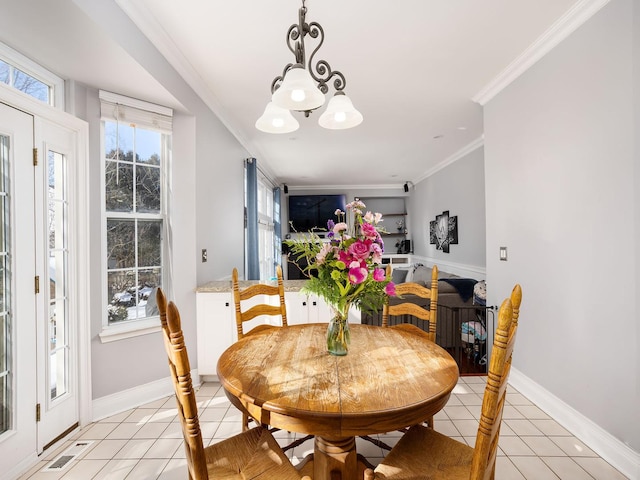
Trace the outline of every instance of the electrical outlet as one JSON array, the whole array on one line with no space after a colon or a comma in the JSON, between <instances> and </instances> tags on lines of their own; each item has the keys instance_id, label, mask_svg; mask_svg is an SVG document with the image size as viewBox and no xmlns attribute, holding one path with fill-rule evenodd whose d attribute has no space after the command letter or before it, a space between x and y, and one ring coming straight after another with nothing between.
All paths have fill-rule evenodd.
<instances>
[{"instance_id":1,"label":"electrical outlet","mask_svg":"<svg viewBox=\"0 0 640 480\"><path fill-rule=\"evenodd\" d=\"M201 254L202 261L203 263L207 262L207 249L202 249L202 256Z\"/></svg>"}]
</instances>

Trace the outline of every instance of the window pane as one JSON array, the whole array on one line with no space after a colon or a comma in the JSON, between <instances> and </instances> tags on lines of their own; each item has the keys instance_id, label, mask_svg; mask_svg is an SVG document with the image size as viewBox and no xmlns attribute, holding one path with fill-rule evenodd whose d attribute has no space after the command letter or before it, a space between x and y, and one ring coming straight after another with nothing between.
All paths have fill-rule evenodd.
<instances>
[{"instance_id":1,"label":"window pane","mask_svg":"<svg viewBox=\"0 0 640 480\"><path fill-rule=\"evenodd\" d=\"M107 161L105 175L106 190L105 195L105 202L107 211L129 212L133 212L133 165L128 163L113 161Z\"/></svg>"},{"instance_id":2,"label":"window pane","mask_svg":"<svg viewBox=\"0 0 640 480\"><path fill-rule=\"evenodd\" d=\"M107 220L107 265L109 269L113 269L132 268L136 266L135 259L135 224L133 220Z\"/></svg>"},{"instance_id":3,"label":"window pane","mask_svg":"<svg viewBox=\"0 0 640 480\"><path fill-rule=\"evenodd\" d=\"M6 63L1 60L0 61L0 82L7 84L9 84L9 78L10 66Z\"/></svg>"},{"instance_id":4,"label":"window pane","mask_svg":"<svg viewBox=\"0 0 640 480\"><path fill-rule=\"evenodd\" d=\"M6 311L5 300L5 296L6 292L5 288L8 278L8 272L6 267L7 257L3 251L0 255L0 314Z\"/></svg>"},{"instance_id":5,"label":"window pane","mask_svg":"<svg viewBox=\"0 0 640 480\"><path fill-rule=\"evenodd\" d=\"M64 367L67 363L68 357L66 348L61 348L52 351L50 355L50 399L54 399L66 393L67 391L67 371Z\"/></svg>"},{"instance_id":6,"label":"window pane","mask_svg":"<svg viewBox=\"0 0 640 480\"><path fill-rule=\"evenodd\" d=\"M44 102L49 103L49 86L33 77L17 69L14 69L13 82L13 86L17 89Z\"/></svg>"},{"instance_id":7,"label":"window pane","mask_svg":"<svg viewBox=\"0 0 640 480\"><path fill-rule=\"evenodd\" d=\"M0 375L7 373L8 367L8 344L9 338L7 330L7 316L3 311L0 315ZM3 432L2 428L0 428L0 432ZM0 400L2 397L0 394ZM0 417L2 416L0 412ZM0 421L0 425L2 424Z\"/></svg>"},{"instance_id":8,"label":"window pane","mask_svg":"<svg viewBox=\"0 0 640 480\"><path fill-rule=\"evenodd\" d=\"M154 287L162 287L161 274L161 269L159 268L140 270L139 276L139 280L141 287L138 292L139 302L139 310L144 309L144 314L140 316L153 316L159 314L154 297L151 296L155 295Z\"/></svg>"},{"instance_id":9,"label":"window pane","mask_svg":"<svg viewBox=\"0 0 640 480\"><path fill-rule=\"evenodd\" d=\"M118 150L118 127L115 122L105 121L104 126L105 155L106 159L124 159L124 153Z\"/></svg>"},{"instance_id":10,"label":"window pane","mask_svg":"<svg viewBox=\"0 0 640 480\"><path fill-rule=\"evenodd\" d=\"M136 281L135 270L108 272L108 296L110 303L107 308L108 310L109 323L121 321L129 319L129 308L135 309L136 300L135 302Z\"/></svg>"},{"instance_id":11,"label":"window pane","mask_svg":"<svg viewBox=\"0 0 640 480\"><path fill-rule=\"evenodd\" d=\"M9 202L7 197L9 193L8 171L9 157L9 138L5 136L0 136L0 201L2 222L0 224L0 251L1 267L0 312L0 434L12 429L12 415L14 411L12 386L15 379L13 370L14 366L11 356L11 338L12 318L10 313L11 305L11 286L12 276L10 272L12 247L10 243L11 237L11 220L9 216Z\"/></svg>"},{"instance_id":12,"label":"window pane","mask_svg":"<svg viewBox=\"0 0 640 480\"><path fill-rule=\"evenodd\" d=\"M62 395L67 392L67 372L68 358L67 353L69 348L68 341L68 333L66 315L66 300L58 300L51 303L49 309L49 351L50 399L54 399Z\"/></svg>"},{"instance_id":13,"label":"window pane","mask_svg":"<svg viewBox=\"0 0 640 480\"><path fill-rule=\"evenodd\" d=\"M105 122L105 153L106 157L115 159L119 155L119 160L133 162L134 158L134 138L135 128L129 125L118 122Z\"/></svg>"},{"instance_id":14,"label":"window pane","mask_svg":"<svg viewBox=\"0 0 640 480\"><path fill-rule=\"evenodd\" d=\"M160 166L161 138L161 133L153 131L137 128L136 131L136 147L137 161L143 163L147 163Z\"/></svg>"},{"instance_id":15,"label":"window pane","mask_svg":"<svg viewBox=\"0 0 640 480\"><path fill-rule=\"evenodd\" d=\"M158 167L137 165L136 170L136 211L143 213L159 213L161 204L160 193L160 170Z\"/></svg>"},{"instance_id":16,"label":"window pane","mask_svg":"<svg viewBox=\"0 0 640 480\"><path fill-rule=\"evenodd\" d=\"M139 221L138 226L138 266L142 267L161 266L161 237L162 221Z\"/></svg>"}]
</instances>

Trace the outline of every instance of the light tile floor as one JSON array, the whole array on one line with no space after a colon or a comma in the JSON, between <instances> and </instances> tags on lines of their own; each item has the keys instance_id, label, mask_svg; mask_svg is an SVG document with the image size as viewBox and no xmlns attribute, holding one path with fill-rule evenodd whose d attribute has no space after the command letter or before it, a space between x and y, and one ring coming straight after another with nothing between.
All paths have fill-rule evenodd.
<instances>
[{"instance_id":1,"label":"light tile floor","mask_svg":"<svg viewBox=\"0 0 640 480\"><path fill-rule=\"evenodd\" d=\"M154 480L187 479L181 433L173 396L158 400L89 425L51 452L45 452L41 461L19 479L108 480L133 479ZM521 394L509 386L503 418L496 471L497 480L525 479L532 480L558 479L575 480L617 480L626 478ZM475 439L486 377L461 377L446 407L434 418L436 430L472 445ZM241 414L228 401L218 383L206 383L199 388L198 393L201 426L205 445L218 441L241 431ZM61 472L41 471L78 439L94 441L90 446ZM358 438L357 448L374 466L382 459L384 450ZM287 452L294 464L314 450L311 440ZM377 437L386 443L394 446L402 433L395 432ZM283 445L295 439L295 434L280 431L274 434Z\"/></svg>"}]
</instances>

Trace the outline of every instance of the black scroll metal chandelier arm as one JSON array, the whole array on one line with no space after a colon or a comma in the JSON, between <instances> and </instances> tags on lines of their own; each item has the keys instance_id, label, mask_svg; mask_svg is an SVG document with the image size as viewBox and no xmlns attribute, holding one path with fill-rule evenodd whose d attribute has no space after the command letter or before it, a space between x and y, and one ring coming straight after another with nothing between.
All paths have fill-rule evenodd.
<instances>
[{"instance_id":1,"label":"black scroll metal chandelier arm","mask_svg":"<svg viewBox=\"0 0 640 480\"><path fill-rule=\"evenodd\" d=\"M327 83L335 76L333 84L336 91L343 91L346 85L346 80L343 74L339 71L333 70L326 60L319 60L314 66L314 56L323 44L324 40L324 31L320 24L313 22L308 25L309 29L309 35L313 38L319 38L318 44L309 57L308 70L314 80L318 83L318 88L326 95L328 91Z\"/></svg>"},{"instance_id":2,"label":"black scroll metal chandelier arm","mask_svg":"<svg viewBox=\"0 0 640 480\"><path fill-rule=\"evenodd\" d=\"M289 49L294 55L296 62L295 64L290 63L285 66L282 75L278 76L272 81L271 88L272 93L279 88L287 72L297 64L301 65L307 69L313 79L318 83L318 87L323 94L328 94L328 84L334 76L333 86L337 92L343 91L346 85L346 80L343 74L337 70L333 70L326 60L319 60L314 64L314 59L315 55L324 42L324 31L321 25L316 22L306 23L305 19L307 10L305 4L305 0L302 0L302 6L299 10L299 19L298 24L292 24L287 31L287 45ZM314 39L319 39L317 45L310 55L308 65L306 61L306 52L304 39L308 35Z\"/></svg>"}]
</instances>

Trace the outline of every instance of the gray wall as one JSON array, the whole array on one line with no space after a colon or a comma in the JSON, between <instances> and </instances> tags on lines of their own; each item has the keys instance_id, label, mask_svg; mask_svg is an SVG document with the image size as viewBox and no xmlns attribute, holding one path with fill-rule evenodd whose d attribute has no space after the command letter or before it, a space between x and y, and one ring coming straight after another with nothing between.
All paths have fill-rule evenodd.
<instances>
[{"instance_id":1,"label":"gray wall","mask_svg":"<svg viewBox=\"0 0 640 480\"><path fill-rule=\"evenodd\" d=\"M167 285L169 298L175 300L181 313L186 341L189 345L192 367L196 369L195 289L199 283L227 275L232 267L243 263L243 159L249 156L220 121L114 3L75 0L85 13L117 41L185 107L184 111L175 111L170 190L171 242L174 260L169 264L171 284ZM102 305L100 167L100 118L97 85L89 87L76 84L74 94L77 115L89 122L90 135L91 219L91 276L92 395L95 399L167 377L166 359L160 332L103 344L98 337L102 327L103 309ZM209 262L200 264L200 251L203 247L209 249ZM228 205L237 205L235 210Z\"/></svg>"},{"instance_id":2,"label":"gray wall","mask_svg":"<svg viewBox=\"0 0 640 480\"><path fill-rule=\"evenodd\" d=\"M474 278L483 278L486 261L485 236L485 207L484 156L483 149L480 147L415 185L408 202L409 208L408 224L413 244L414 254L438 265L441 270L456 272ZM451 246L448 254L436 249L434 245L429 244L429 222L446 210L452 216L457 216L459 244Z\"/></svg>"},{"instance_id":3,"label":"gray wall","mask_svg":"<svg viewBox=\"0 0 640 480\"><path fill-rule=\"evenodd\" d=\"M638 331L639 246L638 217L639 204L638 147L638 36L640 0L613 0L484 107L487 229L487 277L490 301L496 302L507 296L516 281L523 286L523 300L514 363L515 368L636 451L640 450ZM498 247L508 245L509 261L498 260Z\"/></svg>"}]
</instances>

